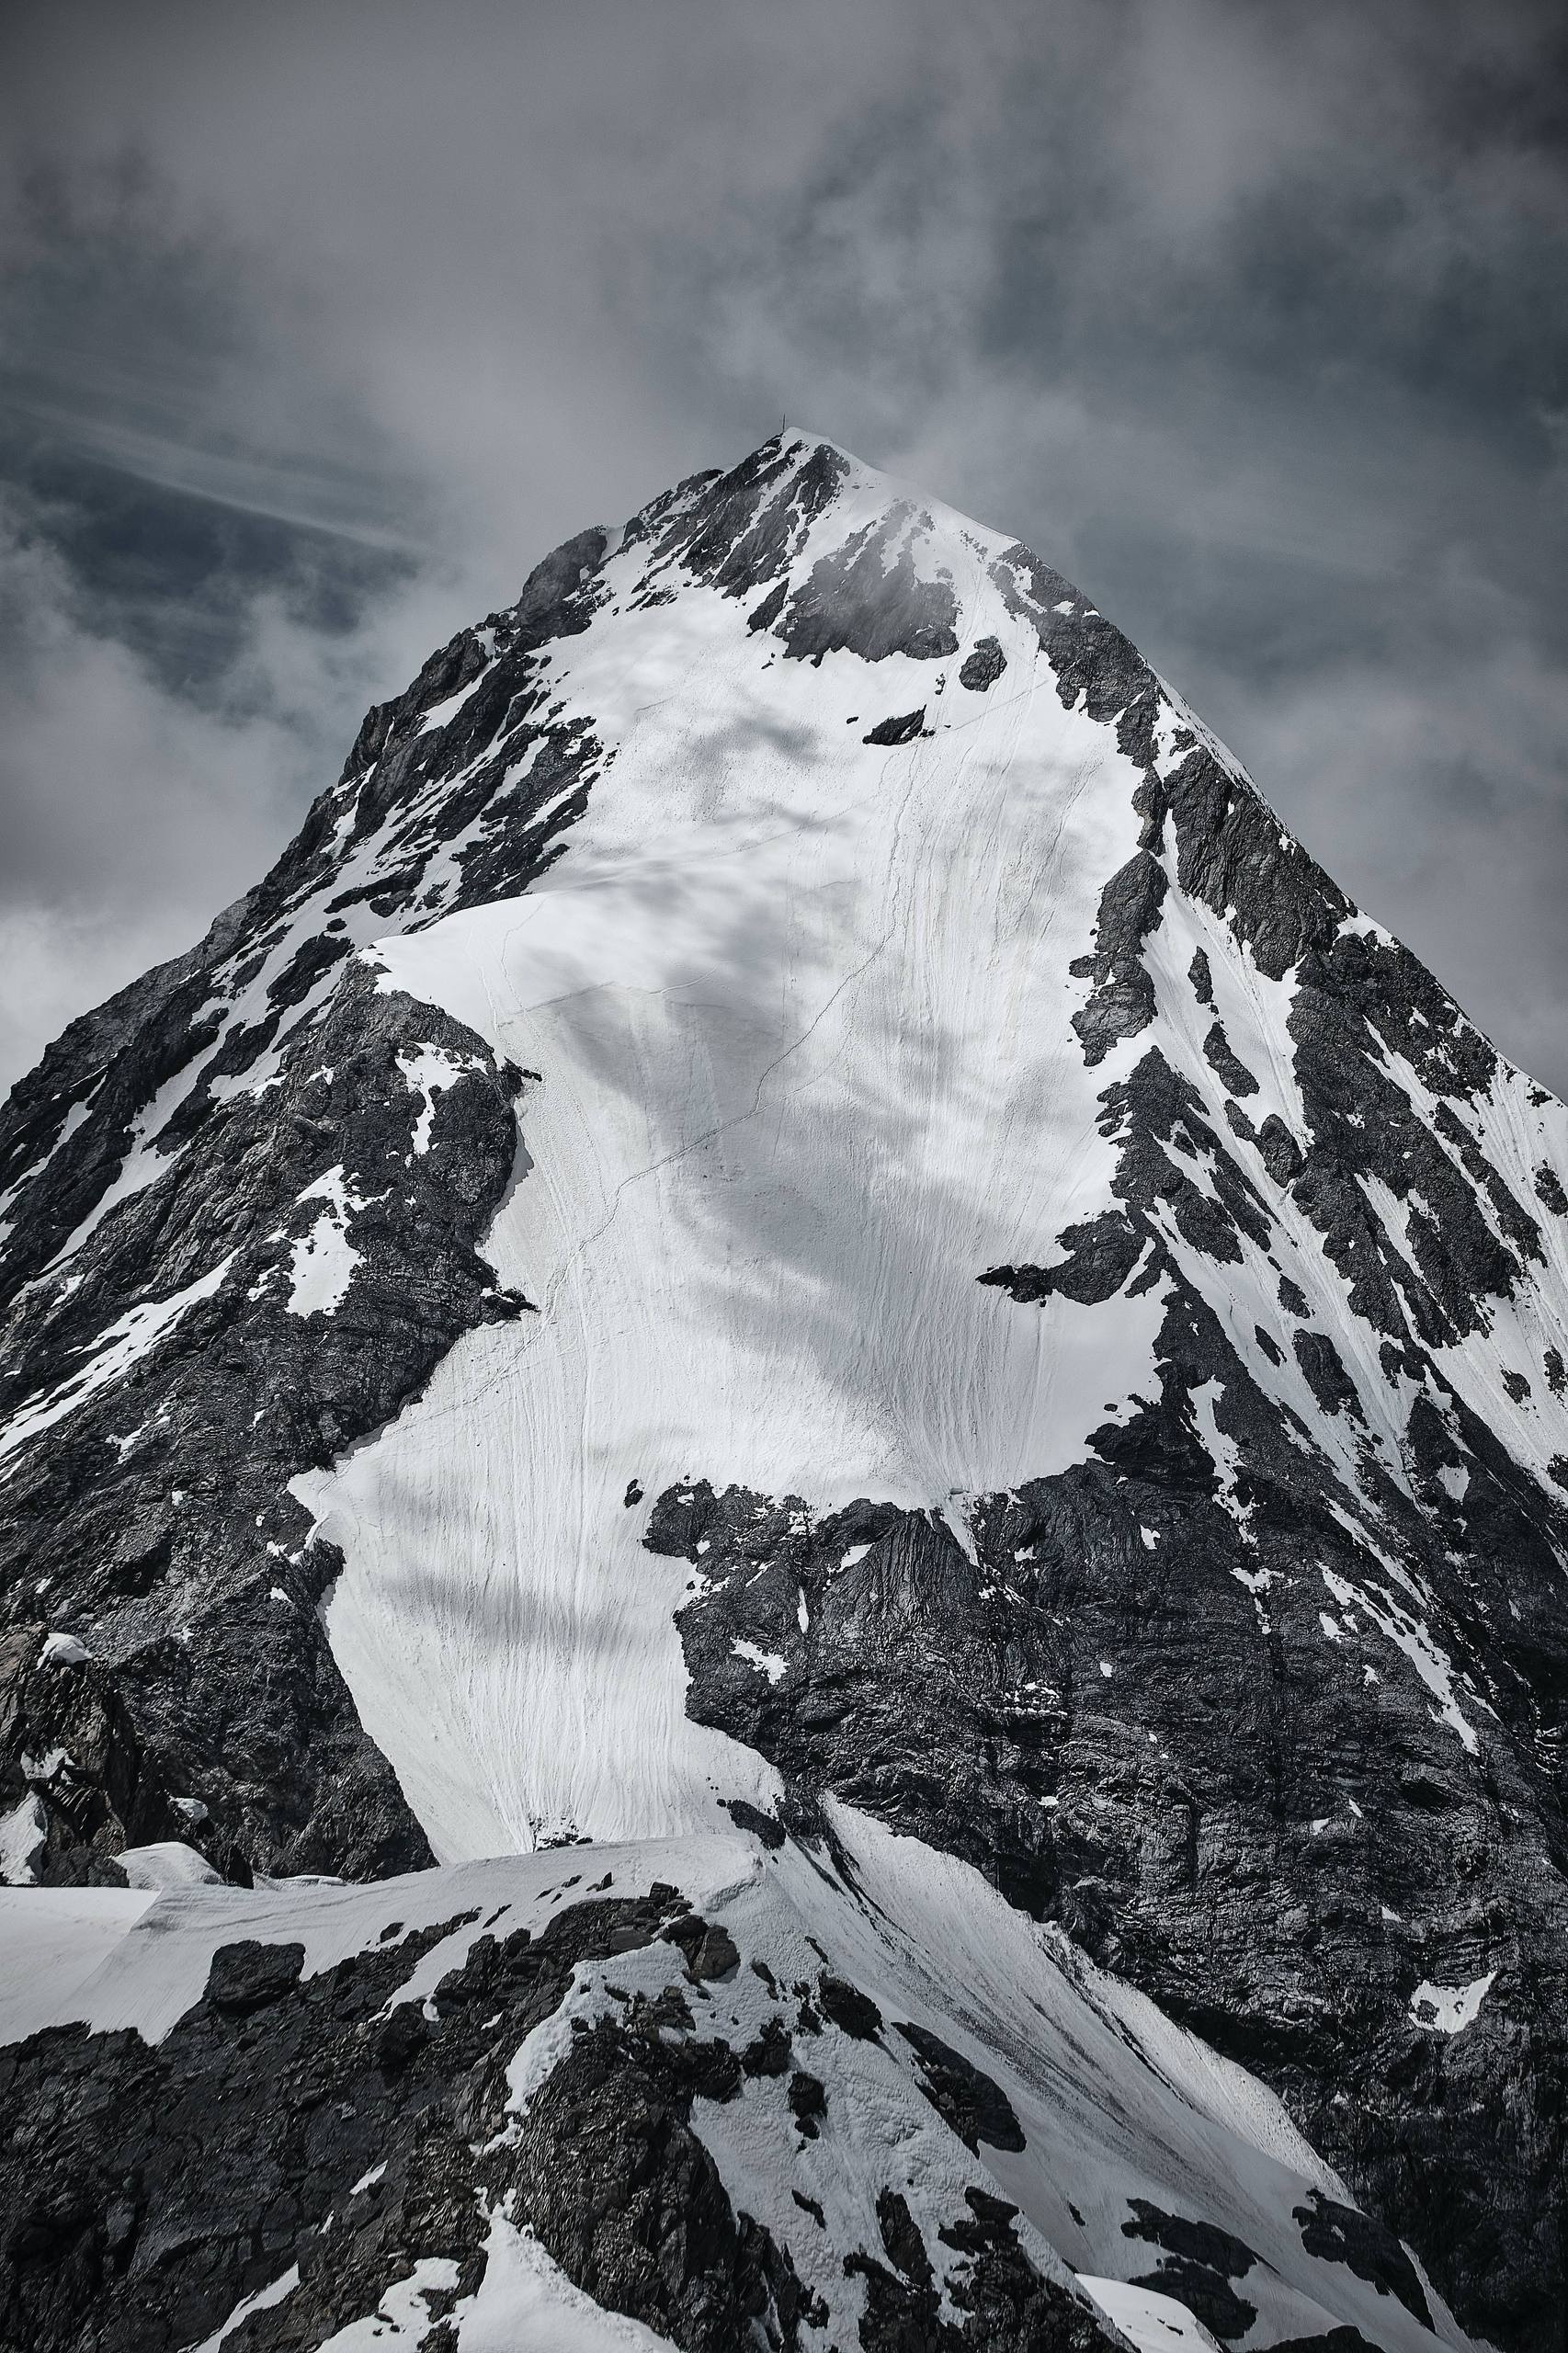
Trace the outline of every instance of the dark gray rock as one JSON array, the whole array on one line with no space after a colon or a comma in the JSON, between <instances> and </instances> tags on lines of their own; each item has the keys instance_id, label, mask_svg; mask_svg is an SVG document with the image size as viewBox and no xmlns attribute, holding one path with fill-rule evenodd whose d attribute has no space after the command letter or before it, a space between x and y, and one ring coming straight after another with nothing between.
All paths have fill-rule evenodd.
<instances>
[{"instance_id":1,"label":"dark gray rock","mask_svg":"<svg viewBox=\"0 0 1568 2353\"><path fill-rule=\"evenodd\" d=\"M482 2275L485 2200L516 2191L559 2261L574 2256L558 2172L529 2150L485 2149L504 2122L507 2065L525 2034L560 2006L578 1961L656 1937L666 1907L652 1897L574 1904L554 1916L537 1938L480 1935L436 1990L433 2022L415 2001L378 2015L426 1951L465 1922L448 1920L301 1979L301 1948L248 1943L219 1948L205 1995L154 2045L134 2033L55 2029L0 2052L0 2303L9 2338L38 2353L111 2344L118 2353L165 2353L216 2332L237 2303L298 2263L301 2284L244 2331L245 2346L301 2353L375 2306L416 2254L450 2256L468 2291ZM383 2177L356 2195L353 2186L379 2165Z\"/></svg>"},{"instance_id":2,"label":"dark gray rock","mask_svg":"<svg viewBox=\"0 0 1568 2353\"><path fill-rule=\"evenodd\" d=\"M218 920L201 944L72 1025L0 1110L0 1185L17 1188L0 1262L0 1414L60 1391L123 1316L218 1272L218 1288L178 1317L128 1373L17 1450L1 1504L0 1807L20 1799L23 1754L65 1750L68 1762L37 1792L49 1824L38 1875L54 1881L112 1877L120 1847L179 1836L241 1881L256 1869L375 1874L432 1859L392 1773L364 1735L328 1650L318 1611L339 1564L288 1494L289 1481L395 1416L464 1330L529 1308L502 1290L476 1250L517 1165L518 1077L443 1013L381 990L341 931L348 907L402 923L521 888L552 863L602 762L592 733L552 713L540 649L587 627L608 537L596 529L565 543L531 574L516 606L433 654L406 693L368 715L336 788L323 795L268 877ZM357 1206L340 1223L358 1261L334 1313L290 1313L290 1263L335 1181ZM51 1264L103 1202L153 1103L172 1097L150 1182L126 1195L72 1251L68 1283ZM32 1669L44 1626L78 1635L93 1658L77 1688ZM424 1104L403 1065L434 1048L457 1074ZM369 855L369 877L343 888L343 859ZM650 509L650 529L682 511L679 494ZM446 880L430 881L438 850L456 843ZM415 1123L428 1113L428 1149L413 1150Z\"/></svg>"},{"instance_id":3,"label":"dark gray rock","mask_svg":"<svg viewBox=\"0 0 1568 2353\"><path fill-rule=\"evenodd\" d=\"M1006 655L994 635L976 639L973 648L960 666L959 674L960 685L973 692L986 692L1003 674L1007 666Z\"/></svg>"},{"instance_id":4,"label":"dark gray rock","mask_svg":"<svg viewBox=\"0 0 1568 2353\"><path fill-rule=\"evenodd\" d=\"M862 739L866 744L888 747L902 745L918 737L923 730L926 711L922 708L902 716L889 718L872 728Z\"/></svg>"},{"instance_id":5,"label":"dark gray rock","mask_svg":"<svg viewBox=\"0 0 1568 2353\"><path fill-rule=\"evenodd\" d=\"M827 2108L826 2089L819 2078L803 2070L796 2069L790 2073L786 2088L786 2097L801 2139L809 2140L817 2138Z\"/></svg>"},{"instance_id":6,"label":"dark gray rock","mask_svg":"<svg viewBox=\"0 0 1568 2353\"><path fill-rule=\"evenodd\" d=\"M1083 1045L1086 1063L1097 1065L1116 1040L1139 1034L1153 1019L1155 1006L1153 985L1140 955L1143 939L1158 921L1168 881L1162 865L1142 848L1105 886L1100 902L1093 958L1088 967L1096 985L1086 1004L1072 1018Z\"/></svg>"},{"instance_id":7,"label":"dark gray rock","mask_svg":"<svg viewBox=\"0 0 1568 2353\"><path fill-rule=\"evenodd\" d=\"M904 2022L896 2029L919 2055L926 2093L951 2130L974 2153L982 2142L1005 2151L1021 2153L1028 2144L1017 2116L1004 2090L991 2076L928 2029Z\"/></svg>"},{"instance_id":8,"label":"dark gray rock","mask_svg":"<svg viewBox=\"0 0 1568 2353\"><path fill-rule=\"evenodd\" d=\"M1275 1184L1282 1188L1292 1182L1303 1165L1303 1156L1300 1146L1278 1113L1269 1113L1259 1125L1256 1138L1256 1150L1267 1174Z\"/></svg>"},{"instance_id":9,"label":"dark gray rock","mask_svg":"<svg viewBox=\"0 0 1568 2353\"><path fill-rule=\"evenodd\" d=\"M818 1986L817 2000L825 2018L856 2040L873 2040L881 2035L883 2020L876 2003L858 1988L831 1974L824 1974Z\"/></svg>"},{"instance_id":10,"label":"dark gray rock","mask_svg":"<svg viewBox=\"0 0 1568 2353\"><path fill-rule=\"evenodd\" d=\"M517 1151L513 1088L480 1040L429 1007L378 992L361 965L338 979L324 1016L282 1051L278 1086L210 1099L164 1173L111 1211L73 1259L77 1286L60 1298L46 1285L12 1312L0 1380L16 1401L58 1385L80 1351L144 1296L149 1265L158 1267L156 1298L218 1267L223 1278L129 1373L18 1452L0 1506L0 1556L14 1632L0 1712L0 1802L28 1744L69 1752L69 1782L43 1793L51 1816L46 1878L71 1878L126 1845L179 1836L241 1878L256 1868L378 1872L428 1861L428 1849L384 1763L364 1737L327 1648L317 1608L338 1566L329 1545L305 1543L309 1519L287 1483L394 1415L465 1328L519 1312L474 1248L509 1178ZM323 1213L322 1185L334 1172L359 1208L346 1222L358 1263L336 1312L298 1315L289 1308L294 1247ZM398 1057L426 1045L445 1050L460 1072L436 1105L427 1151L410 1151L421 1100L403 1078ZM42 1592L51 1623L81 1638L93 1662L74 1683L35 1665ZM173 1808L177 1797L206 1810L199 1823Z\"/></svg>"},{"instance_id":11,"label":"dark gray rock","mask_svg":"<svg viewBox=\"0 0 1568 2353\"><path fill-rule=\"evenodd\" d=\"M1320 1404L1330 1415L1347 1411L1359 1420L1363 1419L1358 1392L1331 1338L1323 1332L1298 1330L1292 1336L1292 1349Z\"/></svg>"},{"instance_id":12,"label":"dark gray rock","mask_svg":"<svg viewBox=\"0 0 1568 2353\"><path fill-rule=\"evenodd\" d=\"M977 1568L939 1522L869 1502L821 1516L801 1500L694 1489L653 1519L655 1538L700 1557L708 1588L679 1618L695 1715L764 1751L800 1791L820 1788L975 1863L1014 1903L1060 1924L1214 2045L1273 2083L1312 2141L1352 2182L1384 2250L1406 2237L1444 2290L1494 2342L1541 2343L1551 2302L1541 2287L1562 2168L1562 2040L1568 1927L1551 1735L1540 1747L1541 1692L1559 1688L1551 1560L1530 1531L1540 1503L1481 1430L1463 1423L1478 1543L1506 1562L1508 1601L1478 1616L1478 1553L1451 1561L1452 1502L1434 1477L1431 1524L1403 1501L1401 1522L1434 1594L1432 1635L1494 1706L1473 1760L1369 1620L1325 1642L1326 1571L1376 1600L1389 1580L1332 1509L1335 1487L1302 1436L1252 1383L1212 1317L1188 1296L1167 1309L1160 1394L1096 1439L1103 1460L981 1502L970 1516ZM1216 1498L1213 1462L1193 1434L1191 1391L1218 1379L1220 1422L1241 1456L1247 1532ZM1495 1983L1474 2024L1451 2040L1420 2028L1408 2005L1420 1979L1460 1984L1493 1970ZM1229 2329L1245 2287L1181 2278ZM784 1657L785 1675L771 1686L733 1655L737 1638ZM1500 1641L1517 1667L1500 1672L1483 1651ZM1369 1707L1365 1665L1382 1677Z\"/></svg>"},{"instance_id":13,"label":"dark gray rock","mask_svg":"<svg viewBox=\"0 0 1568 2353\"><path fill-rule=\"evenodd\" d=\"M1258 1092L1258 1081L1239 1060L1231 1048L1222 1023L1216 1018L1205 1036L1203 1047L1205 1057L1233 1095L1244 1097Z\"/></svg>"},{"instance_id":14,"label":"dark gray rock","mask_svg":"<svg viewBox=\"0 0 1568 2353\"><path fill-rule=\"evenodd\" d=\"M1056 1292L1083 1303L1097 1303L1121 1290L1145 1249L1145 1237L1124 1212L1113 1211L1063 1230L1058 1239L1069 1255L1052 1267L998 1267L983 1272L977 1279L1003 1289L1018 1303L1040 1300Z\"/></svg>"},{"instance_id":15,"label":"dark gray rock","mask_svg":"<svg viewBox=\"0 0 1568 2353\"><path fill-rule=\"evenodd\" d=\"M1126 2236L1148 2241L1162 2250L1163 2259L1157 2268L1136 2281L1184 2303L1222 2343L1244 2337L1258 2316L1256 2308L1236 2292L1231 2281L1246 2276L1258 2259L1241 2241L1214 2225L1164 2211L1146 2199L1131 2200L1132 2218L1121 2225Z\"/></svg>"},{"instance_id":16,"label":"dark gray rock","mask_svg":"<svg viewBox=\"0 0 1568 2353\"><path fill-rule=\"evenodd\" d=\"M829 652L849 650L874 663L894 654L919 660L935 660L957 651L957 601L950 581L921 579L907 546L901 546L890 565L887 555L911 518L895 511L885 521L850 538L842 551L818 561L803 587L793 595L777 629L791 659L818 658Z\"/></svg>"},{"instance_id":17,"label":"dark gray rock","mask_svg":"<svg viewBox=\"0 0 1568 2353\"><path fill-rule=\"evenodd\" d=\"M1296 2210L1295 2218L1301 2227L1303 2245L1314 2256L1345 2264L1358 2277L1376 2285L1380 2292L1393 2295L1425 2327L1433 2328L1433 2317L1421 2280L1403 2245L1375 2220L1312 2190L1308 2204Z\"/></svg>"},{"instance_id":18,"label":"dark gray rock","mask_svg":"<svg viewBox=\"0 0 1568 2353\"><path fill-rule=\"evenodd\" d=\"M277 2002L298 1984L305 1957L302 1944L267 1944L250 1940L222 1947L214 1955L204 1996L214 2008L230 2015L245 2015Z\"/></svg>"}]
</instances>

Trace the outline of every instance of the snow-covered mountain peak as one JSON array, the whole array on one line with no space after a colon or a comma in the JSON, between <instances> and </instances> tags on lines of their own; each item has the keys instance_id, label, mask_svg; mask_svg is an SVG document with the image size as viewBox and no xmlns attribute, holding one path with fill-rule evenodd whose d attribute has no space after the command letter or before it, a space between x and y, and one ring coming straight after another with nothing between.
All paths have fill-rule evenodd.
<instances>
[{"instance_id":1,"label":"snow-covered mountain peak","mask_svg":"<svg viewBox=\"0 0 1568 2353\"><path fill-rule=\"evenodd\" d=\"M1545 2024L1564 1948L1561 1751L1568 1518L1568 1113L1500 1059L1426 972L1313 865L1226 751L1091 601L1028 551L796 431L551 552L509 607L452 639L362 733L277 868L193 949L73 1027L13 1096L0 1129L12 1698L6 1876L82 1878L129 1849L137 1870L373 1872L593 1840L829 1837L833 1803L981 1870L1019 1913L1056 1926L1267 2078L1346 2180L1415 2234L1423 2197L1482 2155L1409 2157L1408 2114L1451 2116L1430 2037L1451 2033L1473 2114L1492 2115L1478 2054ZM1517 2215L1556 2159L1548 2067L1509 2126ZM1465 2290L1483 2315L1535 2260L1520 2221L1484 2256L1511 2285Z\"/></svg>"}]
</instances>

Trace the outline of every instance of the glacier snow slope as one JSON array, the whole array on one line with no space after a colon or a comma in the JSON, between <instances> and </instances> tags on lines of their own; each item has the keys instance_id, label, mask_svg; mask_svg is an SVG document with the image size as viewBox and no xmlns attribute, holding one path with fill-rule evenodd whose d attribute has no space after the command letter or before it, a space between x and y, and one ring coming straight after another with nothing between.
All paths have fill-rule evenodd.
<instances>
[{"instance_id":1,"label":"glacier snow slope","mask_svg":"<svg viewBox=\"0 0 1568 2353\"><path fill-rule=\"evenodd\" d=\"M1107 728L1062 709L1032 629L1008 611L980 562L1005 545L937 511L922 560L953 570L968 635L951 662L785 661L733 600L699 585L651 608L630 603L642 557L631 549L607 566L608 609L562 652L560 691L613 752L564 860L522 899L461 912L373 947L385 983L439 1004L539 1079L525 1105L526 1163L486 1244L499 1274L538 1304L538 1317L468 1336L391 1430L299 1491L349 1561L330 1610L332 1643L361 1712L443 1858L510 1848L569 1825L597 1836L654 1836L712 1820L713 1793L756 1795L756 1762L687 1722L674 1610L681 1574L641 1549L644 1514L624 1500L701 1473L830 1506L866 1493L962 1517L964 1496L1062 1466L1153 1351L1159 1297L1022 1315L974 1277L1105 1201L1115 1157L1096 1129L1096 1097L1117 1065L1091 1075L1066 1017L1084 992L1067 968L1092 932L1100 887L1135 847L1134 773ZM980 636L1000 641L1009 667L988 694L958 684L960 657ZM893 749L864 742L875 722L926 704L926 733ZM864 518L852 499L826 518L835 543Z\"/></svg>"}]
</instances>

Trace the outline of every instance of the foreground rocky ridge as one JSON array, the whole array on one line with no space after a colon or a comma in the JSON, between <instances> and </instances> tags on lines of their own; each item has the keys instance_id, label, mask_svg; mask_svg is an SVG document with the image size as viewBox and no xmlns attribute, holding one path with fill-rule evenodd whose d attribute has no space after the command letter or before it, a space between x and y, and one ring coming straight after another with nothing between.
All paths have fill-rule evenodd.
<instances>
[{"instance_id":1,"label":"foreground rocky ridge","mask_svg":"<svg viewBox=\"0 0 1568 2353\"><path fill-rule=\"evenodd\" d=\"M842 1811L761 1852L739 1837L470 1866L361 1889L165 1896L111 1947L52 2023L0 2054L0 2082L14 2125L3 2162L8 2215L0 2290L13 2339L40 2353L80 2346L314 2348L357 2323L444 2347L490 2344L861 2346L1087 2353L1118 2342L1113 2324L1179 2325L1184 2305L1226 2343L1264 2317L1275 2341L1430 2347L1440 2313L1397 2242L1346 2204L1278 2116L1243 2108L1239 2140L1199 2046L1134 2008L1065 1945L1043 1950L971 1876Z\"/></svg>"},{"instance_id":2,"label":"foreground rocky ridge","mask_svg":"<svg viewBox=\"0 0 1568 2353\"><path fill-rule=\"evenodd\" d=\"M772 759L816 772L792 678L812 671L856 781L917 828L922 792L992 824L974 745L1071 731L1041 874L1002 892L1005 920L974 963L1070 926L1051 1084L1029 1074L1004 1134L1046 1133L1072 1070L1092 1152L1068 1135L1053 1213L988 1222L955 1189L931 1230L1007 1347L1079 1368L1083 1440L1008 1458L1008 1471L850 1485L824 1435L818 1492L774 1488L716 1427L673 1468L652 1438L615 1512L648 1561L690 1564L678 1620L687 1715L750 1753L730 1801L766 1851L831 1857L824 1793L980 1870L1024 1919L1049 1924L1272 2087L1338 2177L1322 2245L1375 2247L1373 2305L1269 2316L1253 2343L1449 2325L1396 2245L1404 2237L1463 2325L1500 2345L1552 2346L1563 2293L1568 1936L1563 1783L1568 1116L1499 1059L1413 957L1357 913L1125 638L1029 551L894 493L830 447L788 437L548 558L513 609L459 637L378 712L278 869L192 952L74 1026L5 1108L6 1633L0 1643L4 1874L44 1889L187 1874L378 1876L430 1861L417 1732L389 1712L331 1597L365 1530L302 1501L491 1333L474 1393L535 1380L530 1339L574 1313L570 1287L527 1242L530 1182L562 1192L551 1039L476 916L604 866L603 813L631 791L647 712L692 704L679 750L710 835L669 818L631 997L698 1006L746 974L660 964L674 881L727 853L721 770ZM608 2272L571 2195L551 2221L546 2185L597 2099L617 2115L647 2054L621 2020L541 2104L528 2222L571 2280L680 2345L730 2342L742 2312L779 2343L828 2341L734 2203L676 2269L741 2302L668 2302ZM1150 2198L1124 2184L1106 2272L1153 2279L1224 2343L1254 2328L1247 2265L1225 2270L1225 2205ZM936 2300L893 2208L844 2248L862 2346L972 2342L978 2307ZM733 1081L700 1029L683 1058L712 1066L689 1142L642 1147L653 1171L688 1158L722 1187L780 1066L820 1086L792 1035ZM653 630L670 607L745 662L745 704L710 710L678 671L627 697L611 628ZM1081 2342L987 2208L961 2212L995 2342ZM185 2342L155 2291L142 2338L101 2317L122 2271L104 2192L53 2343ZM832 1070L835 1032L894 941L934 923L929 884L914 870L837 971L807 1029ZM422 2325L438 2331L474 2290L490 2175L449 2152L449 2211ZM240 2343L313 2344L390 2283L334 2253ZM132 2042L76 2041L65 2108L152 2083ZM686 2197L690 2093L658 2079L658 2199ZM942 1086L968 1108L957 999L922 1009ZM210 2273L190 2341L260 2284L256 2248ZM311 2083L340 2064L320 1996L301 1996L292 2049ZM1105 804L1106 867L1049 865L1088 793ZM210 2000L191 2027L196 2109L231 2063ZM592 1261L642 1163L570 1235L563 1268ZM918 1088L888 1117L889 1156L919 1166ZM605 1836L539 1797L512 1836ZM415 938L495 960L460 988ZM522 1613L520 1749L544 1619ZM11 2292L76 2242L45 2222ZM425 2097L381 2091L388 2130L415 2133ZM767 1224L737 1250L783 1256L817 1245ZM482 1596L494 1567L472 1544L451 1571ZM67 2120L26 2152L72 2168ZM482 2073L529 2023L504 2007ZM919 1267L887 1363L910 1355ZM477 1718L468 1772L489 1771L493 1720ZM371 2033L359 1990L337 1990L355 2038ZM394 1452L386 1491L426 1513ZM956 1163L993 1176L983 1127ZM804 2143L784 2142L760 2169L784 2179Z\"/></svg>"}]
</instances>

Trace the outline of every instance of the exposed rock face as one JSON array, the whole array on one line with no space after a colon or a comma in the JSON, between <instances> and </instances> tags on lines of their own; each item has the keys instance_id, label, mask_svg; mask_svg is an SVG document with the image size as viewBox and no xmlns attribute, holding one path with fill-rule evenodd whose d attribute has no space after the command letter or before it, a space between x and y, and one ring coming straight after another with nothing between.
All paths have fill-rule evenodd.
<instances>
[{"instance_id":1,"label":"exposed rock face","mask_svg":"<svg viewBox=\"0 0 1568 2353\"><path fill-rule=\"evenodd\" d=\"M1411 955L1356 912L1114 626L1032 554L889 488L832 447L787 436L549 556L509 610L459 636L379 710L275 870L193 949L73 1026L1 1112L0 1877L51 1891L187 1874L383 1876L528 1837L603 1837L635 1780L660 1832L732 1813L765 1854L844 1875L833 1803L964 1864L1273 2089L1335 2176L1296 2185L1290 2243L1372 2302L1291 2287L1230 2211L1177 2199L1165 2154L1118 2188L1115 2228L1067 2261L1186 2307L1221 2343L1410 2346L1453 2329L1548 2353L1567 2296L1568 1864L1562 1735L1568 1699L1568 1113L1506 1065ZM299 2282L225 2343L312 2347L413 2277L427 2342L449 2349L510 2217L590 2297L686 2347L847 2342L791 2232L828 2229L862 2347L1093 2345L1101 2332L989 2175L920 2220L892 2173L861 2182L854 2232L819 2192L858 2049L886 2055L975 2163L1035 2162L1017 2097L962 2039L894 2012L847 1960L716 2037L702 2006L744 1958L734 1932L661 1894L577 1904L512 1943L469 1937L433 2002L387 2005L437 1931L300 1971L289 1942L233 1940L166 2040L56 2026L6 2061L22 2134L5 2290L28 2345L195 2344L297 2262ZM193 2188L156 2118L221 2107L273 2152L276 2227L233 2226L240 2178ZM589 1965L676 1938L688 1978L583 2014L520 2106L506 2071ZM800 2179L788 2227L758 2219L699 2126L765 2087L772 2167ZM677 1631L611 1677L625 1591L689 1563ZM460 1400L478 1470L426 1486ZM818 866L763 866L777 841L824 846ZM351 2192L371 2150L394 2149L384 2190ZM355 1586L354 1641L335 1641L337 1579ZM726 927L698 957L693 907Z\"/></svg>"},{"instance_id":2,"label":"exposed rock face","mask_svg":"<svg viewBox=\"0 0 1568 2353\"><path fill-rule=\"evenodd\" d=\"M1375 1625L1351 1612L1327 1665L1319 1617L1324 1571L1349 1585L1366 1564L1329 1514L1258 1478L1253 1492L1267 1540L1253 1550L1179 1449L1185 1433L1149 1415L1139 1449L1119 1440L1116 1468L1088 1467L982 1501L972 1518L973 1561L941 1520L868 1504L822 1518L734 1489L655 1518L653 1540L700 1555L707 1589L681 1617L695 1711L769 1756L785 1773L966 1857L1036 1917L1056 1921L1216 2047L1269 2081L1366 2204L1413 2243L1456 2302L1458 2265L1431 2234L1430 2215L1494 2249L1495 2268L1475 2279L1496 2336L1520 2310L1520 2280L1545 2260L1562 2166L1560 2060L1536 1988L1562 1999L1564 1920L1550 1802L1538 1770L1498 1733L1474 1759L1416 1694L1382 1686L1375 1716L1360 1704L1368 1665L1387 1655ZM1492 1978L1473 2024L1453 2036L1437 2031L1412 1999L1419 1984L1467 1985ZM747 1663L757 1653L784 1661L776 1682ZM1515 2053L1538 2052L1526 2089Z\"/></svg>"},{"instance_id":3,"label":"exposed rock face","mask_svg":"<svg viewBox=\"0 0 1568 2353\"><path fill-rule=\"evenodd\" d=\"M133 2030L105 2037L60 2029L0 2059L8 2111L22 2121L10 2144L0 2303L37 2351L76 2346L109 2289L116 2300L115 2342L127 2349L193 2343L220 2327L241 2302L297 2268L299 2284L245 2341L303 2349L376 2306L415 2258L426 2265L428 2316L438 2324L483 2279L487 2212L519 2197L539 2241L603 2302L706 2348L732 2346L756 2320L774 2344L794 2345L801 2286L765 2234L735 2216L708 2155L686 2126L694 2096L733 2097L740 2072L726 2046L698 2039L672 2051L649 2004L585 2036L552 2075L523 2132L506 2132L506 2064L526 2035L559 2009L578 1963L650 1945L679 1903L668 1888L659 1897L568 1904L539 1936L477 1934L428 2001L384 2008L424 1955L473 1922L458 1917L358 1953L301 1984L303 1946L243 1942L218 1949L204 1995L153 2048ZM185 2162L180 2119L202 2143L199 2172Z\"/></svg>"}]
</instances>

